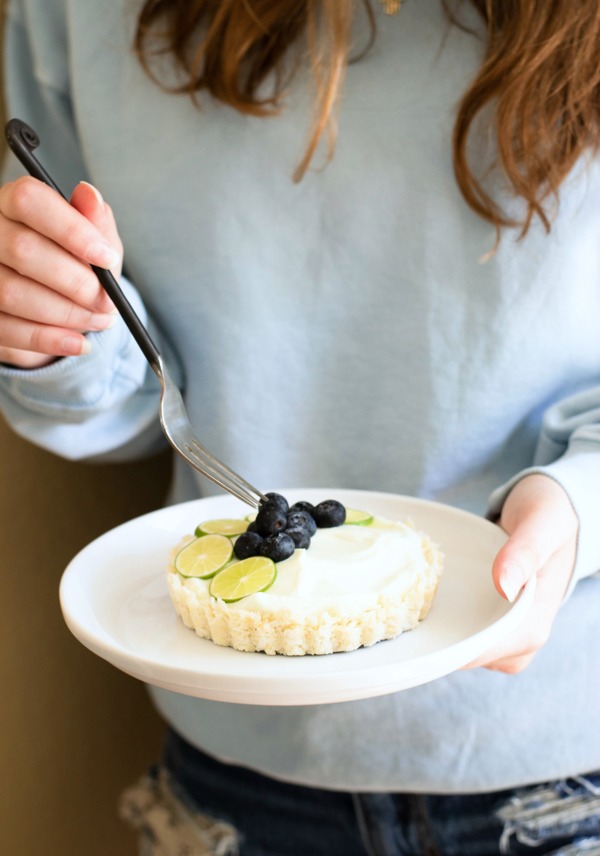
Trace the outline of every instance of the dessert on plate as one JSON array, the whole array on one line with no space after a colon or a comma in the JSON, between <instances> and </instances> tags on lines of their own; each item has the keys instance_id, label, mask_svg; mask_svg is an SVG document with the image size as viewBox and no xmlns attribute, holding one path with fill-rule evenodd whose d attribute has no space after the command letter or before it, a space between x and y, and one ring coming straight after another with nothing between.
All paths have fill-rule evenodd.
<instances>
[{"instance_id":1,"label":"dessert on plate","mask_svg":"<svg viewBox=\"0 0 600 856\"><path fill-rule=\"evenodd\" d=\"M394 637L417 626L430 609L442 571L443 555L431 539L408 522L393 521L343 506L335 500L326 500L316 505L302 502L289 506L285 498L271 492L254 519L229 519L205 521L173 548L167 574L169 592L176 611L185 625L216 644L242 650L294 656L349 651Z\"/></svg>"}]
</instances>

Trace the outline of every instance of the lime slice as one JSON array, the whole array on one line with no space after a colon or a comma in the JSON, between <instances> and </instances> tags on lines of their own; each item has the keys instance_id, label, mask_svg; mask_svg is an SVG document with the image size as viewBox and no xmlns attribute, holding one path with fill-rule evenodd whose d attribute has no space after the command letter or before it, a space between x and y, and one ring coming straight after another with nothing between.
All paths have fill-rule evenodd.
<instances>
[{"instance_id":1,"label":"lime slice","mask_svg":"<svg viewBox=\"0 0 600 856\"><path fill-rule=\"evenodd\" d=\"M216 519L203 522L196 527L195 534L198 538L210 534L217 534L229 537L235 537L246 531L248 525L248 521L240 519Z\"/></svg>"},{"instance_id":2,"label":"lime slice","mask_svg":"<svg viewBox=\"0 0 600 856\"><path fill-rule=\"evenodd\" d=\"M206 579L213 576L229 562L233 553L233 545L229 538L218 534L212 534L195 539L182 548L176 555L174 564L177 571L185 578L195 577Z\"/></svg>"},{"instance_id":3,"label":"lime slice","mask_svg":"<svg viewBox=\"0 0 600 856\"><path fill-rule=\"evenodd\" d=\"M373 521L373 515L360 510L347 508L346 513L345 523L353 525L370 525Z\"/></svg>"},{"instance_id":4,"label":"lime slice","mask_svg":"<svg viewBox=\"0 0 600 856\"><path fill-rule=\"evenodd\" d=\"M253 594L267 590L275 581L277 574L275 562L266 557L259 556L248 558L230 565L218 573L211 581L209 591L210 595L227 603L234 602Z\"/></svg>"}]
</instances>

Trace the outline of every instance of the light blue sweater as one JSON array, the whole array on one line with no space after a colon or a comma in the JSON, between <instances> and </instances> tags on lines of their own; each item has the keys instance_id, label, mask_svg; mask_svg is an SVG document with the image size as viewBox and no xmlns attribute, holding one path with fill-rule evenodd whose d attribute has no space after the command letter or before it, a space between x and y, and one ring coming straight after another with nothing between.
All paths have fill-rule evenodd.
<instances>
[{"instance_id":1,"label":"light blue sweater","mask_svg":"<svg viewBox=\"0 0 600 856\"><path fill-rule=\"evenodd\" d=\"M489 502L497 510L509 483L531 467L543 468L566 488L580 519L575 589L559 613L552 638L525 672L513 677L481 670L462 672L409 691L361 702L292 708L248 707L197 700L153 689L154 701L174 727L206 751L288 780L346 789L454 792L490 790L600 768L598 625L600 581L590 577L600 566L600 162L581 162L565 183L550 237L536 223L521 243L508 231L494 257L483 265L479 259L493 245L493 230L466 207L452 176L450 142L455 106L482 57L482 41L447 23L437 0L408 3L397 18L380 17L377 44L367 57L349 68L341 110L339 140L333 162L294 185L290 177L303 149L311 112L307 75L298 77L281 116L265 120L243 116L206 98L198 111L187 98L165 94L144 75L130 49L137 4L120 0L12 0L7 29L8 112L31 123L41 136L40 158L66 192L82 178L94 183L113 207L124 243L128 294L183 377L191 420L208 447L259 487L335 485L418 495L485 514ZM124 458L156 447L158 384L122 323L109 331L91 335L92 353L36 371L0 370L0 407L17 432L59 455L79 459ZM212 492L212 488L177 462L173 502ZM493 193L512 213L521 210L497 177Z\"/></svg>"}]
</instances>

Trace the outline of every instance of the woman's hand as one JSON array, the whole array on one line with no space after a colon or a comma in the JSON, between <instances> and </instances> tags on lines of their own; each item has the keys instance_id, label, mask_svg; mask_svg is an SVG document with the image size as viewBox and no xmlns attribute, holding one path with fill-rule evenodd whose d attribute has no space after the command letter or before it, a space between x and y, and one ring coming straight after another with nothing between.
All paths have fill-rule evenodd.
<instances>
[{"instance_id":1,"label":"woman's hand","mask_svg":"<svg viewBox=\"0 0 600 856\"><path fill-rule=\"evenodd\" d=\"M506 499L499 524L511 536L496 557L492 570L494 583L498 591L509 600L514 600L525 583L533 576L537 577L534 601L522 627L513 635L470 664L466 668L481 666L511 674L522 671L548 639L554 619L561 604L571 576L575 557L578 521L567 495L561 486L551 478L540 474L525 477L517 483Z\"/></svg>"},{"instance_id":2,"label":"woman's hand","mask_svg":"<svg viewBox=\"0 0 600 856\"><path fill-rule=\"evenodd\" d=\"M48 364L58 357L80 355L89 351L89 344L83 334L87 331L98 331L110 326L114 320L114 307L90 268L90 264L109 269L118 277L121 270L122 247L111 210L93 186L82 182L74 190L70 204L51 188L31 177L23 177L0 188L0 361L22 368L37 368Z\"/></svg>"}]
</instances>

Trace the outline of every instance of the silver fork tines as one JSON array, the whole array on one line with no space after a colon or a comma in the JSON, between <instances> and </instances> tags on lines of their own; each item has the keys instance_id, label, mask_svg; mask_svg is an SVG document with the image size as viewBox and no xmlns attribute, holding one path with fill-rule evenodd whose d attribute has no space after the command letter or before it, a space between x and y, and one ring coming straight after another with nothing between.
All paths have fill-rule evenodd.
<instances>
[{"instance_id":1,"label":"silver fork tines","mask_svg":"<svg viewBox=\"0 0 600 856\"><path fill-rule=\"evenodd\" d=\"M160 407L160 420L163 431L174 449L193 467L220 487L253 507L258 508L261 503L267 499L261 492L209 452L195 436L180 392L167 370L161 358L156 373L162 385L162 391Z\"/></svg>"},{"instance_id":2,"label":"silver fork tines","mask_svg":"<svg viewBox=\"0 0 600 856\"><path fill-rule=\"evenodd\" d=\"M186 450L189 454L188 461L213 482L257 509L261 502L267 498L240 476L208 452L206 448L195 440L191 447L186 445Z\"/></svg>"}]
</instances>

